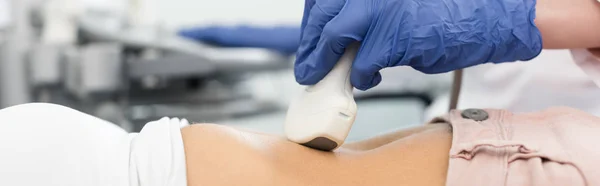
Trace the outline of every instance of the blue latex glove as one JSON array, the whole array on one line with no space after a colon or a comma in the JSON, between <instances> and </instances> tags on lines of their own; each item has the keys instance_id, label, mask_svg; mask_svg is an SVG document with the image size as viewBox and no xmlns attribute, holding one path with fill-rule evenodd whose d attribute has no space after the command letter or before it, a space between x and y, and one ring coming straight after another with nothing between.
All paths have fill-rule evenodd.
<instances>
[{"instance_id":1,"label":"blue latex glove","mask_svg":"<svg viewBox=\"0 0 600 186\"><path fill-rule=\"evenodd\" d=\"M356 88L364 90L374 87L382 80L379 71L383 68L397 66L410 66L424 73L441 73L489 62L497 63L532 59L540 53L542 48L541 36L533 21L535 17L535 0L306 0L300 45L295 66L295 74L297 82L304 85L316 84L330 71L343 53L346 46L359 40L362 45L352 68L351 81Z\"/></svg>"},{"instance_id":2,"label":"blue latex glove","mask_svg":"<svg viewBox=\"0 0 600 186\"><path fill-rule=\"evenodd\" d=\"M203 27L187 29L180 31L179 35L184 37L228 47L251 47L271 49L287 54L295 53L299 45L300 31L300 27L283 27L263 28L244 26L239 26L237 27Z\"/></svg>"}]
</instances>

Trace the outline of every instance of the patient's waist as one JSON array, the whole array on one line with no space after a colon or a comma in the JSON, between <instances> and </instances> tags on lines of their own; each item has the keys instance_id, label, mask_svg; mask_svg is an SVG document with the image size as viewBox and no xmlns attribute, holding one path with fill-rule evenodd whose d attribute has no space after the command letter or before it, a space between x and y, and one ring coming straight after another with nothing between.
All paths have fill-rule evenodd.
<instances>
[{"instance_id":1,"label":"patient's waist","mask_svg":"<svg viewBox=\"0 0 600 186\"><path fill-rule=\"evenodd\" d=\"M453 141L450 155L447 185L488 185L493 182L502 185L580 185L594 181L589 174L596 169L600 150L592 148L599 139L600 127L600 119L589 114L574 109L561 107L549 109L537 112L516 114L502 110L484 109L476 109L452 112L448 115L437 119L450 123L453 127Z\"/></svg>"}]
</instances>

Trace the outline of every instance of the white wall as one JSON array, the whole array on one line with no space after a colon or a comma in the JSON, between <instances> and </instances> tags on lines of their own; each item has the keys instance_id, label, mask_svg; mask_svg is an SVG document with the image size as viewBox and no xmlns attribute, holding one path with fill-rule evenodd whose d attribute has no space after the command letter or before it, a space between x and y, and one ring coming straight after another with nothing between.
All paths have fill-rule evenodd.
<instances>
[{"instance_id":1,"label":"white wall","mask_svg":"<svg viewBox=\"0 0 600 186\"><path fill-rule=\"evenodd\" d=\"M10 11L10 1L8 0L0 0L0 29L1 29L5 27L9 24L11 18Z\"/></svg>"},{"instance_id":2,"label":"white wall","mask_svg":"<svg viewBox=\"0 0 600 186\"><path fill-rule=\"evenodd\" d=\"M148 0L153 2L157 8L158 19L166 26L170 28L184 26L207 25L215 24L224 25L241 24L264 25L299 25L303 12L304 0Z\"/></svg>"},{"instance_id":3,"label":"white wall","mask_svg":"<svg viewBox=\"0 0 600 186\"><path fill-rule=\"evenodd\" d=\"M140 10L145 15L145 19L152 20L156 20L160 23L169 28L176 28L184 26L221 25L225 25L246 24L264 26L279 25L299 25L302 15L304 0L81 0L89 7L105 9L124 9L127 4L136 1L141 4L144 10Z\"/></svg>"}]
</instances>

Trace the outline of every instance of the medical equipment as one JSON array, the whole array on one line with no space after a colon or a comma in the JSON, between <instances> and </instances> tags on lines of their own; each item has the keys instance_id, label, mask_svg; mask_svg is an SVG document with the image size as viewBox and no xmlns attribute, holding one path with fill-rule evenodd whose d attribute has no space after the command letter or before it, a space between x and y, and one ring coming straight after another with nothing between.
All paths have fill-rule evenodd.
<instances>
[{"instance_id":1,"label":"medical equipment","mask_svg":"<svg viewBox=\"0 0 600 186\"><path fill-rule=\"evenodd\" d=\"M331 151L342 145L348 135L356 117L357 109L353 94L353 88L350 82L350 74L351 68L359 47L357 43L356 45L350 45L332 70L320 81L316 84L308 87L302 92L301 96L292 102L287 113L285 124L285 132L288 139L297 143L316 149L326 151Z\"/></svg>"},{"instance_id":2,"label":"medical equipment","mask_svg":"<svg viewBox=\"0 0 600 186\"><path fill-rule=\"evenodd\" d=\"M193 40L179 37L176 33L158 25L150 26L146 24L130 23L119 13L101 9L87 9L82 6L61 6L73 0L47 0L38 4L38 0L13 0L13 23L6 31L6 36L2 35L2 53L0 63L0 107L4 107L32 102L46 102L65 105L120 125L131 132L141 129L143 124L167 115L187 118L197 121L211 122L219 120L272 112L284 108L275 99L261 99L247 83L248 79L256 74L276 72L291 69L290 58L277 52L254 48L227 48L217 47ZM0 34L5 33L0 28Z\"/></svg>"},{"instance_id":3,"label":"medical equipment","mask_svg":"<svg viewBox=\"0 0 600 186\"><path fill-rule=\"evenodd\" d=\"M233 117L263 113L279 109L279 105L273 100L264 100L256 99L250 90L245 87L244 82L247 74L269 72L290 68L290 64L286 62L289 58L276 52L261 49L241 48L223 48L207 45L200 42L180 38L173 33L165 31L146 29L134 29L116 30L104 29L94 25L94 19L82 20L81 25L87 37L95 41L106 41L120 43L126 48L121 55L127 59L118 63L122 64L110 72L115 76L122 77L124 81L117 81L116 88L109 91L120 95L129 109L127 118L140 124L166 115L171 116L183 117L198 121L213 121ZM98 76L97 81L107 81ZM90 61L99 58L90 57ZM84 76L90 76L86 73L80 74ZM111 63L101 63L105 66Z\"/></svg>"},{"instance_id":4,"label":"medical equipment","mask_svg":"<svg viewBox=\"0 0 600 186\"><path fill-rule=\"evenodd\" d=\"M140 129L140 125L166 115L171 116L183 117L198 121L213 121L226 118L269 112L280 108L274 100L264 100L256 99L250 90L246 89L244 83L247 74L289 69L288 57L268 50L244 48L220 48L181 38L170 32L158 29L115 29L103 28L97 24L100 18L90 17L81 18L79 24L84 37L93 42L80 54L80 58L85 59L70 65L81 72L76 76L68 79L91 80L83 81L69 89L73 92L88 90L78 96L86 100L95 99L99 93L113 95L118 99L112 101L125 111L127 120L137 123L135 129ZM101 70L105 73L84 73L85 68L88 72ZM107 74L119 79L107 78Z\"/></svg>"},{"instance_id":5,"label":"medical equipment","mask_svg":"<svg viewBox=\"0 0 600 186\"><path fill-rule=\"evenodd\" d=\"M317 150L327 151L331 151L342 145L347 137L354 122L357 112L357 108L352 91L353 89L349 78L352 65L359 47L355 45L351 45L346 51L332 70L318 83L305 89L299 97L292 101L288 110L285 122L285 134L289 140ZM451 101L449 110L456 109L460 92L462 77L462 70L456 70L454 74L453 84L451 94Z\"/></svg>"},{"instance_id":6,"label":"medical equipment","mask_svg":"<svg viewBox=\"0 0 600 186\"><path fill-rule=\"evenodd\" d=\"M463 70L461 69L454 71L453 78L453 83L451 91L450 99L450 103L448 111L450 111L456 109L457 109L458 102L459 100L460 92L462 84Z\"/></svg>"},{"instance_id":7,"label":"medical equipment","mask_svg":"<svg viewBox=\"0 0 600 186\"><path fill-rule=\"evenodd\" d=\"M32 37L31 27L29 23L30 15L30 8L33 4L32 0L13 0L8 3L10 6L10 20L6 28L5 32L2 33L6 39L3 43L2 50L0 53L0 85L3 85L0 89L0 107L24 103L29 102L31 97L29 93L30 89L27 85L28 76L24 73L26 70L26 66L23 62L25 59L25 54Z\"/></svg>"}]
</instances>

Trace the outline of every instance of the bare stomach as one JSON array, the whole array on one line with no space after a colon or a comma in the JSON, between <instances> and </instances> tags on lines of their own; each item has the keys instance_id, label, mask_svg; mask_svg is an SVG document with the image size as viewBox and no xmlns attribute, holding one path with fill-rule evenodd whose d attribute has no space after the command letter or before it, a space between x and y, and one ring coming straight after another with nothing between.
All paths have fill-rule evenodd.
<instances>
[{"instance_id":1,"label":"bare stomach","mask_svg":"<svg viewBox=\"0 0 600 186\"><path fill-rule=\"evenodd\" d=\"M311 185L318 186L343 185L347 186L358 185L376 185L381 186L396 185L444 186L449 160L448 154L451 145L452 137L450 126L445 124L423 126L396 132L365 141L347 145L333 152L324 152L311 149L288 141L282 137L251 132L224 126L205 124L197 124L182 129L186 158L188 186L218 185L223 186L233 185L258 186L302 186Z\"/></svg>"}]
</instances>

